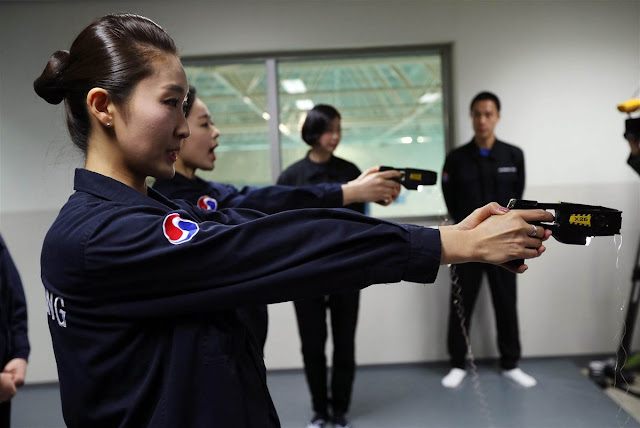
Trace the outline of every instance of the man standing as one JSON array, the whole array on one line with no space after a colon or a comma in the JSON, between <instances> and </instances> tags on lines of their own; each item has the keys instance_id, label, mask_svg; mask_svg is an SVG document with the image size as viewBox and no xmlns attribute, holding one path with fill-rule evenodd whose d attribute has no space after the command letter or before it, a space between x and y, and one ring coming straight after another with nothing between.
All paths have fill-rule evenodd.
<instances>
[{"instance_id":1,"label":"man standing","mask_svg":"<svg viewBox=\"0 0 640 428\"><path fill-rule=\"evenodd\" d=\"M505 206L511 198L522 198L525 178L523 150L497 139L493 131L500 118L500 102L497 96L489 92L481 92L472 99L470 113L475 137L469 143L450 152L446 159L442 176L442 187L448 210L454 221L459 222L475 209L493 201ZM461 325L463 321L468 335L471 318L480 287L483 273L487 274L496 321L498 346L500 354L500 365L503 375L523 386L530 387L536 385L536 380L517 367L521 354L516 303L516 274L498 266L475 263L455 265L455 274L460 288L464 317L462 321L458 313L456 285L452 285L448 331L448 349L452 369L442 380L443 386L452 388L459 386L466 375L466 364L467 346Z\"/></svg>"}]
</instances>

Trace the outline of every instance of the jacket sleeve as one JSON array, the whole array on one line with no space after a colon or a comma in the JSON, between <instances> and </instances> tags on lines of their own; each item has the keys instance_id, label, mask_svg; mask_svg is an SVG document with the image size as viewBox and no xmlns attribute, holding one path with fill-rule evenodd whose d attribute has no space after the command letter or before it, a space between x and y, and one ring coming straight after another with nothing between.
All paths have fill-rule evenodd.
<instances>
[{"instance_id":1,"label":"jacket sleeve","mask_svg":"<svg viewBox=\"0 0 640 428\"><path fill-rule=\"evenodd\" d=\"M10 288L9 293L11 297L11 301L8 306L10 309L10 324L9 328L11 339L10 353L9 358L21 358L28 359L30 351L30 345L28 340L27 309L25 296L20 276L8 250L2 238L0 238L0 243L2 253L1 258L1 265L4 285Z\"/></svg>"},{"instance_id":2,"label":"jacket sleeve","mask_svg":"<svg viewBox=\"0 0 640 428\"><path fill-rule=\"evenodd\" d=\"M292 209L313 208L338 208L342 206L343 198L341 183L321 184L297 187L280 185L260 187L244 187L240 190L236 189L232 192L227 192L223 199L218 202L224 208L246 208L258 210L265 213L270 214Z\"/></svg>"},{"instance_id":3,"label":"jacket sleeve","mask_svg":"<svg viewBox=\"0 0 640 428\"><path fill-rule=\"evenodd\" d=\"M197 232L186 243L172 244L163 232L163 216L126 207L135 213L125 213L120 209L97 218L91 231L70 225L60 230L67 240L62 246L74 241L73 247L63 251L47 239L43 251L43 281L47 290L64 299L67 319L71 320L75 311L87 317L109 316L130 319L209 313L214 310L255 303L270 303L363 288L373 283L391 283L403 280L424 283L433 282L437 274L441 252L439 230L396 224L371 218L345 210L314 209L290 211L269 216L254 212L233 224L224 224L227 212L216 213L219 222L210 221L199 223ZM188 211L178 211L181 217L188 221Z\"/></svg>"}]
</instances>

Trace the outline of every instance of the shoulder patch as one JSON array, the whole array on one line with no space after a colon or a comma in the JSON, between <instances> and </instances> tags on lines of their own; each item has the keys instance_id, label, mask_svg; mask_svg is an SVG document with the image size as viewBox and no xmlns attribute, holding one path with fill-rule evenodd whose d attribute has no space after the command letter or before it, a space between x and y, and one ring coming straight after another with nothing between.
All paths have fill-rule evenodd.
<instances>
[{"instance_id":1,"label":"shoulder patch","mask_svg":"<svg viewBox=\"0 0 640 428\"><path fill-rule=\"evenodd\" d=\"M207 195L204 195L199 198L197 202L197 206L202 209L216 211L218 207L218 203L217 200Z\"/></svg>"},{"instance_id":2,"label":"shoulder patch","mask_svg":"<svg viewBox=\"0 0 640 428\"><path fill-rule=\"evenodd\" d=\"M199 225L191 220L182 219L179 214L173 213L166 216L163 222L163 232L168 241L172 244L177 245L187 242L195 236L199 230Z\"/></svg>"}]
</instances>

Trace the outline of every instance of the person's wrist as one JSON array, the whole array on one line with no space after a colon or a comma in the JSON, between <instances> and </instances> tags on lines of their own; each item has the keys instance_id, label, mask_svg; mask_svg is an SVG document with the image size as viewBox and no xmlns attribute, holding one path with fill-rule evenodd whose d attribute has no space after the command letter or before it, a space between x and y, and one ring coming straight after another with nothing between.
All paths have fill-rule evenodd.
<instances>
[{"instance_id":1,"label":"person's wrist","mask_svg":"<svg viewBox=\"0 0 640 428\"><path fill-rule=\"evenodd\" d=\"M473 228L475 229L468 230L467 233L465 246L468 252L469 261L478 261L485 260L486 249L481 245L482 239L477 229Z\"/></svg>"},{"instance_id":2,"label":"person's wrist","mask_svg":"<svg viewBox=\"0 0 640 428\"><path fill-rule=\"evenodd\" d=\"M353 200L355 199L354 193L355 193L354 185L351 182L344 184L341 186L343 195L343 206L345 206L358 201Z\"/></svg>"},{"instance_id":3,"label":"person's wrist","mask_svg":"<svg viewBox=\"0 0 640 428\"><path fill-rule=\"evenodd\" d=\"M474 260L475 240L471 239L472 231L466 231L462 230L455 225L448 226L440 226L442 252L441 253L441 264L449 264L462 263Z\"/></svg>"}]
</instances>

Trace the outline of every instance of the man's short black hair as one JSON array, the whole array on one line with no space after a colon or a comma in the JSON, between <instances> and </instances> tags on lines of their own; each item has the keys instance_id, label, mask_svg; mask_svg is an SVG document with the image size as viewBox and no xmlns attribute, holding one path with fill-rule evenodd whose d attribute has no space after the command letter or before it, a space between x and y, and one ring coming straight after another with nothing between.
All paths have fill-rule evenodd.
<instances>
[{"instance_id":1,"label":"man's short black hair","mask_svg":"<svg viewBox=\"0 0 640 428\"><path fill-rule=\"evenodd\" d=\"M311 146L315 145L322 134L328 130L331 122L336 118L341 118L340 114L333 106L322 104L318 104L310 110L308 112L302 128L301 134L302 138L307 144Z\"/></svg>"},{"instance_id":2,"label":"man's short black hair","mask_svg":"<svg viewBox=\"0 0 640 428\"><path fill-rule=\"evenodd\" d=\"M470 106L470 111L472 111L473 107L476 102L481 101L488 100L493 101L496 106L498 112L500 112L501 106L499 98L493 93L487 91L483 91L476 95L472 100Z\"/></svg>"}]
</instances>

